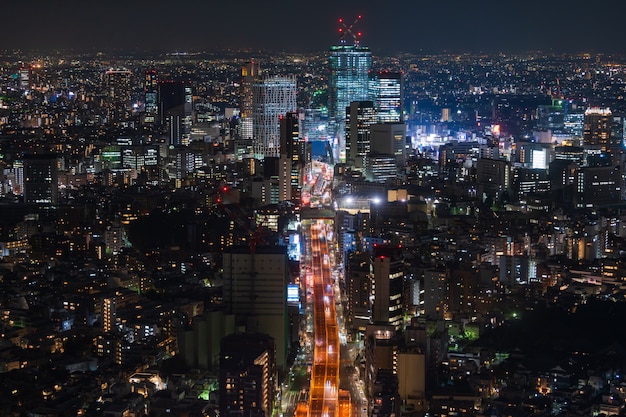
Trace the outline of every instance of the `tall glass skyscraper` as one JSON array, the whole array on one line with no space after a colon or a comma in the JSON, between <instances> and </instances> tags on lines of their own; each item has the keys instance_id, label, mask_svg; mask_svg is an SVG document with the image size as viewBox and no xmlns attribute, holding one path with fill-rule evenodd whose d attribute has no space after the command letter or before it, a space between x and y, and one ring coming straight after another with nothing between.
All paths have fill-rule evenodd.
<instances>
[{"instance_id":1,"label":"tall glass skyscraper","mask_svg":"<svg viewBox=\"0 0 626 417\"><path fill-rule=\"evenodd\" d=\"M370 127L377 122L377 112L372 101L353 101L348 108L346 114L346 163L357 169L363 169L365 164L364 162L371 149L370 142Z\"/></svg>"},{"instance_id":2,"label":"tall glass skyscraper","mask_svg":"<svg viewBox=\"0 0 626 417\"><path fill-rule=\"evenodd\" d=\"M334 141L333 146L335 159L344 162L346 157L345 148L345 127L346 109L352 101L365 101L370 99L369 90L369 74L372 64L372 56L369 48L358 45L340 45L331 47L329 57L330 74L329 83L329 132Z\"/></svg>"},{"instance_id":3,"label":"tall glass skyscraper","mask_svg":"<svg viewBox=\"0 0 626 417\"><path fill-rule=\"evenodd\" d=\"M389 122L397 123L403 121L403 74L399 72L385 71L379 71L371 74L370 81L370 89L371 99L374 100L378 115L378 121L382 123Z\"/></svg>"},{"instance_id":4,"label":"tall glass skyscraper","mask_svg":"<svg viewBox=\"0 0 626 417\"><path fill-rule=\"evenodd\" d=\"M266 157L280 157L280 118L285 116L286 112L294 112L297 108L296 99L297 85L295 76L272 76L266 75L253 84L253 101L252 105L253 133L253 150L255 158L262 159Z\"/></svg>"}]
</instances>

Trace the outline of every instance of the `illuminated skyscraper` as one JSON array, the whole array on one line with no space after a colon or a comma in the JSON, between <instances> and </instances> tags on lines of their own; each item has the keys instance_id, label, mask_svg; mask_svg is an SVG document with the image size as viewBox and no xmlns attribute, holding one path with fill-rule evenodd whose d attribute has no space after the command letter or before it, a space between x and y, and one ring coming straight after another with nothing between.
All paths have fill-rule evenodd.
<instances>
[{"instance_id":1,"label":"illuminated skyscraper","mask_svg":"<svg viewBox=\"0 0 626 417\"><path fill-rule=\"evenodd\" d=\"M329 60L330 71L329 84L329 101L328 105L329 117L329 133L334 139L334 156L344 162L346 158L345 128L346 122L346 108L354 101L363 101L370 100L369 87L369 73L372 63L371 49L358 45L343 45L331 46Z\"/></svg>"},{"instance_id":2,"label":"illuminated skyscraper","mask_svg":"<svg viewBox=\"0 0 626 417\"><path fill-rule=\"evenodd\" d=\"M297 106L296 101L296 76L270 76L266 75L253 84L253 109L252 113L253 123L253 150L255 158L262 159L269 157L280 157L280 118L289 112L294 112Z\"/></svg>"},{"instance_id":3,"label":"illuminated skyscraper","mask_svg":"<svg viewBox=\"0 0 626 417\"><path fill-rule=\"evenodd\" d=\"M348 164L358 169L363 169L365 158L370 151L370 126L377 122L377 115L373 101L353 101L346 110L345 145L345 157Z\"/></svg>"},{"instance_id":4,"label":"illuminated skyscraper","mask_svg":"<svg viewBox=\"0 0 626 417\"><path fill-rule=\"evenodd\" d=\"M130 93L131 77L131 71L124 69L108 69L104 75L104 82L106 90L107 110L107 119L109 123L117 123L126 120L129 115L131 92Z\"/></svg>"},{"instance_id":5,"label":"illuminated skyscraper","mask_svg":"<svg viewBox=\"0 0 626 417\"><path fill-rule=\"evenodd\" d=\"M371 73L370 84L370 93L378 114L378 121L382 123L387 122L403 122L403 74L399 72L383 71L379 71Z\"/></svg>"},{"instance_id":6,"label":"illuminated skyscraper","mask_svg":"<svg viewBox=\"0 0 626 417\"><path fill-rule=\"evenodd\" d=\"M251 140L253 135L253 122L252 118L253 108L253 85L260 75L260 67L258 63L253 60L243 65L241 72L242 77L240 87L240 136L242 139Z\"/></svg>"},{"instance_id":7,"label":"illuminated skyscraper","mask_svg":"<svg viewBox=\"0 0 626 417\"><path fill-rule=\"evenodd\" d=\"M158 80L156 70L152 69L150 70L146 70L145 75L144 84L145 106L145 115L144 119L145 123L155 123L158 113Z\"/></svg>"}]
</instances>

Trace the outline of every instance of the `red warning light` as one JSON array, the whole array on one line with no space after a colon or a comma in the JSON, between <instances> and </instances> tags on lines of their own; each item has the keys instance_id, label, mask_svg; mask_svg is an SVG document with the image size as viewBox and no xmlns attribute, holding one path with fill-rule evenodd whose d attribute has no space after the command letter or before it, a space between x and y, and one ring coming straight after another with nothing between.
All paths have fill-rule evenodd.
<instances>
[{"instance_id":1,"label":"red warning light","mask_svg":"<svg viewBox=\"0 0 626 417\"><path fill-rule=\"evenodd\" d=\"M343 21L343 20L341 17L339 20L339 23L342 23Z\"/></svg>"},{"instance_id":2,"label":"red warning light","mask_svg":"<svg viewBox=\"0 0 626 417\"><path fill-rule=\"evenodd\" d=\"M358 36L360 37L362 34L361 32L358 32L357 35Z\"/></svg>"},{"instance_id":3,"label":"red warning light","mask_svg":"<svg viewBox=\"0 0 626 417\"><path fill-rule=\"evenodd\" d=\"M358 15L358 19L361 19L362 17L362 15Z\"/></svg>"},{"instance_id":4,"label":"red warning light","mask_svg":"<svg viewBox=\"0 0 626 417\"><path fill-rule=\"evenodd\" d=\"M227 192L228 191L228 187L224 186L222 189L223 192Z\"/></svg>"}]
</instances>

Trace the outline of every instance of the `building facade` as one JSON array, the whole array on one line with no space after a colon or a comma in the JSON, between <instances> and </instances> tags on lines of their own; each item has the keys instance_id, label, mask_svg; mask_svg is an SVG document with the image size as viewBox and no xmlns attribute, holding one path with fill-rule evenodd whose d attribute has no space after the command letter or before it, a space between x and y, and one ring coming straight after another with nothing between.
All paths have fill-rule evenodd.
<instances>
[{"instance_id":1,"label":"building facade","mask_svg":"<svg viewBox=\"0 0 626 417\"><path fill-rule=\"evenodd\" d=\"M369 48L357 45L340 45L331 47L329 57L329 67L330 67L328 108L329 124L329 134L334 140L334 157L344 163L346 158L345 145L346 108L354 101L363 101L370 100L369 85L369 74L372 64L372 56Z\"/></svg>"},{"instance_id":2,"label":"building facade","mask_svg":"<svg viewBox=\"0 0 626 417\"><path fill-rule=\"evenodd\" d=\"M404 89L403 80L403 75L401 72L387 71L377 71L370 74L370 95L375 104L378 116L378 122L383 123L389 122L396 123L404 121L403 112Z\"/></svg>"},{"instance_id":3,"label":"building facade","mask_svg":"<svg viewBox=\"0 0 626 417\"><path fill-rule=\"evenodd\" d=\"M346 125L345 129L346 153L346 162L354 168L362 170L364 168L366 156L370 153L371 148L370 135L370 127L378 121L377 113L373 101L352 101L346 111Z\"/></svg>"},{"instance_id":4,"label":"building facade","mask_svg":"<svg viewBox=\"0 0 626 417\"><path fill-rule=\"evenodd\" d=\"M252 112L253 126L253 150L255 158L280 157L280 120L286 113L295 111L297 107L296 100L297 85L295 76L267 76L262 77L258 82L253 83L253 108Z\"/></svg>"},{"instance_id":5,"label":"building facade","mask_svg":"<svg viewBox=\"0 0 626 417\"><path fill-rule=\"evenodd\" d=\"M276 341L276 361L279 368L285 367L287 344L287 287L289 276L287 261L286 247L272 247L234 246L226 249L223 255L223 299L228 311L236 315L237 322L245 324L247 329L269 334Z\"/></svg>"}]
</instances>

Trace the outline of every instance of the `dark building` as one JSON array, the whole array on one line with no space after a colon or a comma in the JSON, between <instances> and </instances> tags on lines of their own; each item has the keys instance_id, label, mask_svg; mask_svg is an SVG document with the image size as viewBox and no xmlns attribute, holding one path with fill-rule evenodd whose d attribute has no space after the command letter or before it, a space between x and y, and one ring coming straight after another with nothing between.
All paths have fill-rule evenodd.
<instances>
[{"instance_id":1,"label":"dark building","mask_svg":"<svg viewBox=\"0 0 626 417\"><path fill-rule=\"evenodd\" d=\"M370 297L371 289L370 266L370 257L369 253L353 252L348 254L346 269L346 283L348 299L348 322L353 329L364 331L367 325L371 320L371 306Z\"/></svg>"},{"instance_id":2,"label":"dark building","mask_svg":"<svg viewBox=\"0 0 626 417\"><path fill-rule=\"evenodd\" d=\"M220 416L242 416L269 417L272 413L274 399L277 387L277 377L274 339L268 335L264 334L239 333L224 337L221 342L220 352L219 391L219 402Z\"/></svg>"},{"instance_id":3,"label":"dark building","mask_svg":"<svg viewBox=\"0 0 626 417\"><path fill-rule=\"evenodd\" d=\"M276 363L281 370L286 367L287 339L287 285L289 281L289 272L286 247L270 246L257 246L263 236L254 235L252 239L250 246L232 246L226 249L223 254L223 275L224 279L223 292L224 303L229 312L235 314L237 322L246 325L248 330L266 333L272 336L276 345Z\"/></svg>"},{"instance_id":4,"label":"dark building","mask_svg":"<svg viewBox=\"0 0 626 417\"><path fill-rule=\"evenodd\" d=\"M281 200L300 200L300 176L305 164L305 142L300 139L300 126L298 113L294 112L288 112L285 116L280 119L280 162Z\"/></svg>"},{"instance_id":5,"label":"dark building","mask_svg":"<svg viewBox=\"0 0 626 417\"><path fill-rule=\"evenodd\" d=\"M374 296L372 311L372 318L374 323L379 324L386 324L394 327L396 331L401 330L403 317L403 299L404 267L401 246L378 245L374 247L374 253L372 265L373 271L373 288L372 292Z\"/></svg>"},{"instance_id":6,"label":"dark building","mask_svg":"<svg viewBox=\"0 0 626 417\"><path fill-rule=\"evenodd\" d=\"M181 81L160 81L158 84L158 100L159 122L165 127L168 138L168 144L174 146L187 145L190 138L192 119L192 89L191 84Z\"/></svg>"},{"instance_id":7,"label":"dark building","mask_svg":"<svg viewBox=\"0 0 626 417\"><path fill-rule=\"evenodd\" d=\"M576 189L576 202L579 207L602 204L611 204L621 202L621 168L618 166L607 166L605 167L583 167L578 170Z\"/></svg>"},{"instance_id":8,"label":"dark building","mask_svg":"<svg viewBox=\"0 0 626 417\"><path fill-rule=\"evenodd\" d=\"M24 201L27 203L50 204L58 204L58 177L57 156L54 154L33 154L31 155L24 155L23 159L24 167Z\"/></svg>"},{"instance_id":9,"label":"dark building","mask_svg":"<svg viewBox=\"0 0 626 417\"><path fill-rule=\"evenodd\" d=\"M500 200L506 192L510 195L511 183L511 166L509 162L505 160L500 160L484 158L480 158L477 162L477 186L479 195L482 199L491 198L495 201Z\"/></svg>"},{"instance_id":10,"label":"dark building","mask_svg":"<svg viewBox=\"0 0 626 417\"><path fill-rule=\"evenodd\" d=\"M363 169L365 164L365 157L369 154L371 149L370 132L370 127L376 123L378 118L373 101L353 101L346 109L346 113L345 122L346 126L345 130L346 144L346 160L348 164L357 169Z\"/></svg>"}]
</instances>

